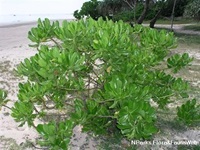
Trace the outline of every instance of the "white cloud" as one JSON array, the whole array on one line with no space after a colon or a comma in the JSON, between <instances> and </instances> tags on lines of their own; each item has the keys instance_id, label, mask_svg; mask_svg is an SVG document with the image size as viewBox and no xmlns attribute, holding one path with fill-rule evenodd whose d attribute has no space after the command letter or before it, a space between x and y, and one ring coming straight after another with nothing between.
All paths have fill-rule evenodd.
<instances>
[{"instance_id":1,"label":"white cloud","mask_svg":"<svg viewBox=\"0 0 200 150\"><path fill-rule=\"evenodd\" d=\"M69 14L74 12L75 10L80 9L80 8L85 1L89 1L87 0L0 0L0 15L14 14Z\"/></svg>"}]
</instances>

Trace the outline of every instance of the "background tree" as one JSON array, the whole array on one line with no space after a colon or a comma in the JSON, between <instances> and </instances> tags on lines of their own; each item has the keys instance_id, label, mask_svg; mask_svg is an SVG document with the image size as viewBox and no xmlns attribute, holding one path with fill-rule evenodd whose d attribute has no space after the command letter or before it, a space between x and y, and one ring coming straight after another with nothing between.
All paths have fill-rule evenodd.
<instances>
[{"instance_id":1,"label":"background tree","mask_svg":"<svg viewBox=\"0 0 200 150\"><path fill-rule=\"evenodd\" d=\"M142 24L144 20L151 20L149 25L152 29L153 28L156 22L160 17L167 18L171 18L172 16L172 8L175 6L174 12L173 15L174 17L178 17L183 16L183 13L186 7L186 5L190 3L187 8L188 8L186 12L187 16L195 16L197 19L198 13L197 13L199 8L197 3L200 1L196 0L196 3L192 4L193 0L176 0L176 5L175 5L174 4L175 0L102 0L104 1L91 0L91 1L84 3L79 13L78 9L74 12L74 16L78 19L82 18L82 16L90 16L94 19L96 19L99 17L108 18L114 20L112 21L117 21L122 20L126 22L133 22L133 21L138 24ZM193 14L189 15L189 12L191 12L194 10ZM192 5L194 5L198 8L193 8ZM190 9L191 11L188 10Z\"/></svg>"},{"instance_id":2,"label":"background tree","mask_svg":"<svg viewBox=\"0 0 200 150\"><path fill-rule=\"evenodd\" d=\"M200 1L198 0L194 0L190 2L186 7L184 14L186 17L190 17L200 20Z\"/></svg>"},{"instance_id":3,"label":"background tree","mask_svg":"<svg viewBox=\"0 0 200 150\"><path fill-rule=\"evenodd\" d=\"M174 16L176 4L177 0L174 0L173 9L172 9L171 22L171 30L173 30L173 26Z\"/></svg>"},{"instance_id":4,"label":"background tree","mask_svg":"<svg viewBox=\"0 0 200 150\"><path fill-rule=\"evenodd\" d=\"M174 16L177 17L183 16L184 10L186 6L189 2L194 1L192 0L176 0L176 6ZM163 8L163 12L162 10L161 16L167 17L171 17L172 9L174 4L174 0L166 0L166 7Z\"/></svg>"},{"instance_id":5,"label":"background tree","mask_svg":"<svg viewBox=\"0 0 200 150\"><path fill-rule=\"evenodd\" d=\"M97 8L99 12L100 15L101 13L101 16L110 18L111 17L120 11L122 7L122 3L124 3L120 0L105 0L101 2L100 1L98 8Z\"/></svg>"},{"instance_id":6,"label":"background tree","mask_svg":"<svg viewBox=\"0 0 200 150\"><path fill-rule=\"evenodd\" d=\"M98 7L100 2L96 0L92 0L84 3L83 4L80 11L78 10L74 11L74 14L73 14L76 19L80 19L86 16L89 16L96 20L100 17L99 11L98 11L97 7Z\"/></svg>"},{"instance_id":7,"label":"background tree","mask_svg":"<svg viewBox=\"0 0 200 150\"><path fill-rule=\"evenodd\" d=\"M145 0L144 7L144 9L141 15L137 21L138 24L142 24L142 23L144 20L147 14L149 8L149 4L150 0Z\"/></svg>"},{"instance_id":8,"label":"background tree","mask_svg":"<svg viewBox=\"0 0 200 150\"><path fill-rule=\"evenodd\" d=\"M133 9L134 15L134 21L136 24L136 10L137 6L136 8L137 4L137 0L132 0L130 1L126 0L122 0L126 3L127 3L128 6L132 9Z\"/></svg>"},{"instance_id":9,"label":"background tree","mask_svg":"<svg viewBox=\"0 0 200 150\"><path fill-rule=\"evenodd\" d=\"M166 4L165 0L163 0L156 2L154 5L154 10L156 11L155 16L151 19L149 27L150 26L152 28L154 28L154 26L157 20L160 16L160 15L163 11L163 10L166 5Z\"/></svg>"}]
</instances>

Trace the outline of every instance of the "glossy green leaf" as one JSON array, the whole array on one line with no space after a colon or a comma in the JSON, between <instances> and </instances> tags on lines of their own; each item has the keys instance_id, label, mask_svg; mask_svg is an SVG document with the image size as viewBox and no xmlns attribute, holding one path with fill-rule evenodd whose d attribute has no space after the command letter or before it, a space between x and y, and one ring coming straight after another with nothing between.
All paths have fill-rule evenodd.
<instances>
[{"instance_id":1,"label":"glossy green leaf","mask_svg":"<svg viewBox=\"0 0 200 150\"><path fill-rule=\"evenodd\" d=\"M196 99L193 99L186 102L186 103L179 107L177 107L177 112L178 120L187 124L188 125L196 124L200 122L200 106L198 103L197 105Z\"/></svg>"}]
</instances>

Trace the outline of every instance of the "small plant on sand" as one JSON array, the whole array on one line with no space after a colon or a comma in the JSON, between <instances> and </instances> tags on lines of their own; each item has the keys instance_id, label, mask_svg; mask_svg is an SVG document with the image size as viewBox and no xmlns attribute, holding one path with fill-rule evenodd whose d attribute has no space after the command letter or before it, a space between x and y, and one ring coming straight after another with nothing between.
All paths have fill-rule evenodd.
<instances>
[{"instance_id":1,"label":"small plant on sand","mask_svg":"<svg viewBox=\"0 0 200 150\"><path fill-rule=\"evenodd\" d=\"M180 55L176 54L168 58L171 48L176 47L176 40L172 34L165 31L160 31L140 26L132 27L122 21L116 22L100 19L96 21L92 19L82 20L71 22L63 21L61 26L58 21L51 23L47 18L42 22L39 18L37 27L32 28L28 35L29 39L34 43L30 46L38 48L38 53L34 56L21 62L17 69L18 74L28 78L27 82L19 84L18 100L12 108L12 117L23 126L26 122L30 127L34 127L43 138L39 143L43 146L53 149L61 149L65 150L68 148L73 128L77 125L82 125L82 132L91 132L97 135L115 135L118 133L130 140L135 139L150 139L152 135L156 134L159 130L156 126L156 109L165 109L169 103L173 103L176 98L188 98L187 91L189 87L188 83L180 78L176 78L171 75L166 73L166 69L171 72L177 72L193 60L186 54ZM54 118L37 125L34 120L41 119L46 120L53 112ZM182 117L185 106L178 109L178 115L182 120L188 117ZM153 101L157 106L152 105ZM190 122L194 118L189 118Z\"/></svg>"},{"instance_id":2,"label":"small plant on sand","mask_svg":"<svg viewBox=\"0 0 200 150\"><path fill-rule=\"evenodd\" d=\"M7 92L5 90L1 89L0 90L0 111L2 107L6 107L10 109L6 104L7 104L9 100L5 98L7 98Z\"/></svg>"}]
</instances>

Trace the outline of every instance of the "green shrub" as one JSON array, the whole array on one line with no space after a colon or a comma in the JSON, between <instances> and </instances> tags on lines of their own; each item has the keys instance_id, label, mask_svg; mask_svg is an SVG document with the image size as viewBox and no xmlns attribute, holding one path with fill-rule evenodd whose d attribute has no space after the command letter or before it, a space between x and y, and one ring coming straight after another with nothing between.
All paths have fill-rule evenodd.
<instances>
[{"instance_id":1,"label":"green shrub","mask_svg":"<svg viewBox=\"0 0 200 150\"><path fill-rule=\"evenodd\" d=\"M72 129L77 125L82 125L82 132L93 132L94 134L113 135L117 132L119 132L128 139L148 139L159 130L155 125L157 108L152 106L150 101L151 99L158 104L159 108L165 108L167 104L172 103L175 97L187 98L188 83L180 78L176 78L164 72L165 69L178 71L191 61L186 54L175 56L166 60L171 48L176 47L176 40L172 34L165 31L160 31L136 25L134 28L120 21L115 23L111 21L101 19L94 21L93 19L81 20L74 22L63 21L61 27L57 21L51 24L47 18L42 22L39 18L37 27L31 29L28 37L34 44L30 46L38 48L38 53L30 58L23 61L17 68L18 74L28 78L27 82L19 84L18 100L12 108L12 115L16 121L22 125L27 122L29 126L35 127L38 132L44 139L39 143L52 149L66 149L69 145L69 140L72 135ZM35 125L34 120L38 118L46 120L51 110L59 118L48 121L43 124ZM160 63L165 64L165 66L160 67Z\"/></svg>"}]
</instances>

